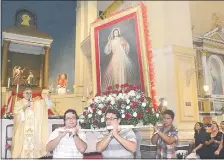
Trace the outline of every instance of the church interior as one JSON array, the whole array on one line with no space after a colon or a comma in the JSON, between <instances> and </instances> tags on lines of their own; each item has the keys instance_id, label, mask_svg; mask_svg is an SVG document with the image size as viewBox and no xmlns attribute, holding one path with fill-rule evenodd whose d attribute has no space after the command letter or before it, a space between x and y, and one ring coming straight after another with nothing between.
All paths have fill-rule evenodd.
<instances>
[{"instance_id":1,"label":"church interior","mask_svg":"<svg viewBox=\"0 0 224 160\"><path fill-rule=\"evenodd\" d=\"M95 96L105 93L107 87L117 84L122 85L126 83L139 86L151 103L154 108L167 108L173 110L175 114L174 125L178 130L179 138L177 150L189 151L189 145L194 139L194 126L196 122L201 122L209 126L214 120L219 124L224 118L224 1L107 1L12 1L2 0L1 5L2 26L1 86L1 158L11 158L11 145L13 125L13 110L15 103L23 98L23 91L27 88L32 88L32 97L36 100L41 99L42 94L50 94L54 107L48 109L48 132L50 133L58 126L63 125L63 114L68 109L75 109L80 116ZM152 134L152 125L139 128L141 139L139 147L141 158L155 158L155 145L151 145L150 138ZM119 53L119 48L112 48L106 54L106 44L112 41L116 33L123 38L122 42L124 58L123 59L113 53ZM85 152L86 156L97 154L95 146L90 144ZM93 128L89 133L89 143L96 143L96 135ZM126 76L123 65L115 63L125 63L129 68ZM133 16L128 20L129 15ZM122 59L123 62L117 60Z\"/></svg>"}]
</instances>

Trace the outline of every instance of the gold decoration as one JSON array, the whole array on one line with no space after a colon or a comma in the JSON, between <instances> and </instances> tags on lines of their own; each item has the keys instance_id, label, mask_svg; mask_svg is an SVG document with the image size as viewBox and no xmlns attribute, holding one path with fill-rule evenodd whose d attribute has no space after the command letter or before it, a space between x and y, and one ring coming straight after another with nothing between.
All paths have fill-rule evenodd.
<instances>
[{"instance_id":1,"label":"gold decoration","mask_svg":"<svg viewBox=\"0 0 224 160\"><path fill-rule=\"evenodd\" d=\"M213 13L211 18L212 20L212 29L217 28L215 27L220 27L222 23L222 22L219 15L217 14L219 13Z\"/></svg>"},{"instance_id":2,"label":"gold decoration","mask_svg":"<svg viewBox=\"0 0 224 160\"><path fill-rule=\"evenodd\" d=\"M24 14L20 17L22 18L22 22L21 25L26 26L30 26L29 20L30 21L31 20L30 16L28 14Z\"/></svg>"},{"instance_id":3,"label":"gold decoration","mask_svg":"<svg viewBox=\"0 0 224 160\"><path fill-rule=\"evenodd\" d=\"M113 12L117 10L121 5L123 2L123 0L121 1L115 1L110 5L109 5L105 11L100 15L101 18L105 18Z\"/></svg>"},{"instance_id":4,"label":"gold decoration","mask_svg":"<svg viewBox=\"0 0 224 160\"><path fill-rule=\"evenodd\" d=\"M201 52L202 56L206 56L207 55L207 51L203 49L202 51L201 49Z\"/></svg>"}]
</instances>

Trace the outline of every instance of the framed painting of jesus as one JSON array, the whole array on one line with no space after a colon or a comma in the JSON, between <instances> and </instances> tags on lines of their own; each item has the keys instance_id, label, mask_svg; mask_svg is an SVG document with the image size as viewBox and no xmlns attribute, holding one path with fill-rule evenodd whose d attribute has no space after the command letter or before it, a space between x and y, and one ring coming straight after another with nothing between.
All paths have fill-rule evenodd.
<instances>
[{"instance_id":1,"label":"framed painting of jesus","mask_svg":"<svg viewBox=\"0 0 224 160\"><path fill-rule=\"evenodd\" d=\"M91 49L93 82L93 94L100 93L106 91L109 86L114 86L117 84L121 85L126 84L138 86L150 96L150 79L148 57L146 42L144 22L144 18L141 5L130 8L126 10L112 15L102 20L99 20L91 24Z\"/></svg>"}]
</instances>

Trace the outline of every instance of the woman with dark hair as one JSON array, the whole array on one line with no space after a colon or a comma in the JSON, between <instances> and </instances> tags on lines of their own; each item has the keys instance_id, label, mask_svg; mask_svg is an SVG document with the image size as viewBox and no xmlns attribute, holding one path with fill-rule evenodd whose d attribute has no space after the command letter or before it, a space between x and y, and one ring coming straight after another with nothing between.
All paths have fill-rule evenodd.
<instances>
[{"instance_id":1,"label":"woman with dark hair","mask_svg":"<svg viewBox=\"0 0 224 160\"><path fill-rule=\"evenodd\" d=\"M204 126L201 122L197 122L194 127L195 135L194 133L195 143L195 147L192 152L195 153L197 153L200 157L202 159L206 158L205 155L205 149L204 145L206 138L207 132L206 134Z\"/></svg>"},{"instance_id":2,"label":"woman with dark hair","mask_svg":"<svg viewBox=\"0 0 224 160\"><path fill-rule=\"evenodd\" d=\"M205 142L206 148L206 153L205 151L206 155L207 153L206 158L210 159L214 159L219 157L215 155L215 153L219 147L220 143L222 143L222 132L219 131L219 127L217 123L214 121L212 122L211 131L212 131L210 135L207 138Z\"/></svg>"}]
</instances>

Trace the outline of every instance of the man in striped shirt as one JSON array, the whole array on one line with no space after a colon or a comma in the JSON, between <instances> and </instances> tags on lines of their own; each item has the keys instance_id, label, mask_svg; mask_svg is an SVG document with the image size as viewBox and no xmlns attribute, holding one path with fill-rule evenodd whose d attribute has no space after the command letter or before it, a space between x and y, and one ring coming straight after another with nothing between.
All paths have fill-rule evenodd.
<instances>
[{"instance_id":1,"label":"man in striped shirt","mask_svg":"<svg viewBox=\"0 0 224 160\"><path fill-rule=\"evenodd\" d=\"M135 134L132 129L119 129L119 124L121 120L121 116L118 110L114 109L108 109L105 115L106 126L113 126L110 128L114 128L111 130L109 130L101 135L98 139L98 141L96 145L96 149L98 152L102 152L103 157L106 158L134 158L134 154L136 151L136 138Z\"/></svg>"},{"instance_id":2,"label":"man in striped shirt","mask_svg":"<svg viewBox=\"0 0 224 160\"><path fill-rule=\"evenodd\" d=\"M79 131L77 126L77 122L78 116L75 110L71 109L70 109L66 111L64 115L64 119L65 127L61 127L52 132L49 138L46 148L49 153L53 150L53 158L83 158L83 154L86 150L87 148L86 137L85 133Z\"/></svg>"}]
</instances>

